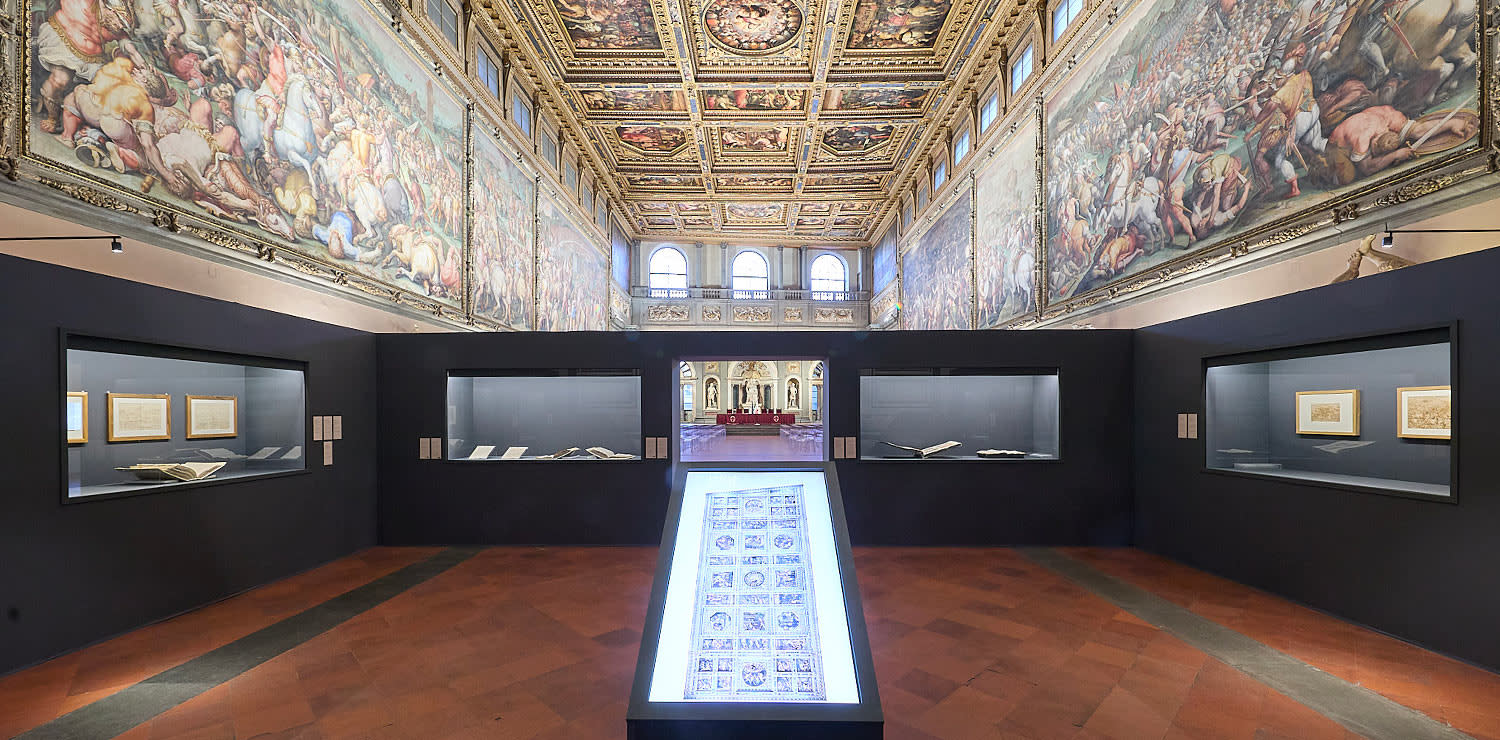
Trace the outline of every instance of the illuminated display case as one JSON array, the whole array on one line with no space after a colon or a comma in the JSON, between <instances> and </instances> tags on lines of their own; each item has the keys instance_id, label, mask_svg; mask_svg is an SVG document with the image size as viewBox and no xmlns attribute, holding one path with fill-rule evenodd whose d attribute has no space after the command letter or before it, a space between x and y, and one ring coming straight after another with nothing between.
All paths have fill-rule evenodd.
<instances>
[{"instance_id":1,"label":"illuminated display case","mask_svg":"<svg viewBox=\"0 0 1500 740\"><path fill-rule=\"evenodd\" d=\"M1206 468L1215 472L1283 478L1311 484L1454 502L1457 428L1452 377L1454 350L1450 327L1205 359L1205 427L1203 435Z\"/></svg>"},{"instance_id":2,"label":"illuminated display case","mask_svg":"<svg viewBox=\"0 0 1500 740\"><path fill-rule=\"evenodd\" d=\"M965 370L931 369L865 370L860 376L860 459L865 460L920 462L951 461L1054 461L1059 459L1059 421L1060 381L1057 369L1021 370Z\"/></svg>"},{"instance_id":3,"label":"illuminated display case","mask_svg":"<svg viewBox=\"0 0 1500 740\"><path fill-rule=\"evenodd\" d=\"M506 375L495 373L449 373L447 393L448 459L466 461L616 462L641 460L644 446L641 423L641 379L634 370L556 370L550 374Z\"/></svg>"},{"instance_id":4,"label":"illuminated display case","mask_svg":"<svg viewBox=\"0 0 1500 740\"><path fill-rule=\"evenodd\" d=\"M798 738L881 738L883 720L835 472L831 463L801 464L683 464L677 469L628 714L630 739L759 737Z\"/></svg>"},{"instance_id":5,"label":"illuminated display case","mask_svg":"<svg viewBox=\"0 0 1500 740\"><path fill-rule=\"evenodd\" d=\"M63 382L64 501L71 502L140 494L263 476L303 472L306 467L306 414L305 365L298 362L104 338L64 334Z\"/></svg>"}]
</instances>

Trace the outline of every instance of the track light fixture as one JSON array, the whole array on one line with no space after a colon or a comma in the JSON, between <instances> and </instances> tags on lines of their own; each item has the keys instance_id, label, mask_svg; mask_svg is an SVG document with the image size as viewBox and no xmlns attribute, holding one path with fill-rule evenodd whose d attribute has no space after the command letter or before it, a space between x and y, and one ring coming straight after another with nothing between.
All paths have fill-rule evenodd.
<instances>
[{"instance_id":1,"label":"track light fixture","mask_svg":"<svg viewBox=\"0 0 1500 740\"><path fill-rule=\"evenodd\" d=\"M1381 246L1384 248L1388 248L1392 246L1393 242L1393 236L1392 232L1388 231L1382 236Z\"/></svg>"},{"instance_id":2,"label":"track light fixture","mask_svg":"<svg viewBox=\"0 0 1500 740\"><path fill-rule=\"evenodd\" d=\"M110 239L110 251L115 254L123 253L123 246L119 235L80 235L78 236L48 236L0 237L0 242L50 241L82 241Z\"/></svg>"}]
</instances>

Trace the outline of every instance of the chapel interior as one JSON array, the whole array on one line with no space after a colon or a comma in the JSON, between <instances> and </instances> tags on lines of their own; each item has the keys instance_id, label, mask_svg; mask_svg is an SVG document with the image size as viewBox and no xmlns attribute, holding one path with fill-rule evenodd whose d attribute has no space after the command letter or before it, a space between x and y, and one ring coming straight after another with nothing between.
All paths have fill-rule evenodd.
<instances>
[{"instance_id":1,"label":"chapel interior","mask_svg":"<svg viewBox=\"0 0 1500 740\"><path fill-rule=\"evenodd\" d=\"M0 0L0 375L12 421L0 440L0 737L21 740L383 740L536 739L1500 740L1500 446L1496 277L1500 272L1500 8L1468 0Z\"/></svg>"}]
</instances>

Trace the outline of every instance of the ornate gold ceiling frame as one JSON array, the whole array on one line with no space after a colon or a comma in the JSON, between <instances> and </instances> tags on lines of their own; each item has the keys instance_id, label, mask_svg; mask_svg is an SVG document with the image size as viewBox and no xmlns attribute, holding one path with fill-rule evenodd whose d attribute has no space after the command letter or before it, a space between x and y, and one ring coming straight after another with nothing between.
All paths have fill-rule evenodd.
<instances>
[{"instance_id":1,"label":"ornate gold ceiling frame","mask_svg":"<svg viewBox=\"0 0 1500 740\"><path fill-rule=\"evenodd\" d=\"M825 0L794 0L802 13L802 24L793 41L763 52L731 49L710 36L704 23L705 3L701 0L683 0L690 37L689 49L693 54L696 76L700 81L726 75L743 77L746 71L769 77L804 77L811 80L817 41L816 33Z\"/></svg>"}]
</instances>

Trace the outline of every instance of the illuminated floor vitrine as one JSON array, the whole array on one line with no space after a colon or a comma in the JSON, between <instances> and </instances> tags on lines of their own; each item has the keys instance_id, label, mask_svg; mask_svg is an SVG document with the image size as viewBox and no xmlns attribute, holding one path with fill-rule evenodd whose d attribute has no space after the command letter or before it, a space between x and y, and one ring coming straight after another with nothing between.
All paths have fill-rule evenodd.
<instances>
[{"instance_id":1,"label":"illuminated floor vitrine","mask_svg":"<svg viewBox=\"0 0 1500 740\"><path fill-rule=\"evenodd\" d=\"M831 463L680 464L677 470L627 718L630 738L880 738L882 715L835 470Z\"/></svg>"}]
</instances>

